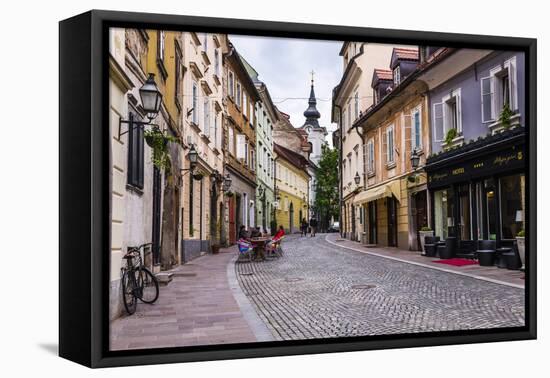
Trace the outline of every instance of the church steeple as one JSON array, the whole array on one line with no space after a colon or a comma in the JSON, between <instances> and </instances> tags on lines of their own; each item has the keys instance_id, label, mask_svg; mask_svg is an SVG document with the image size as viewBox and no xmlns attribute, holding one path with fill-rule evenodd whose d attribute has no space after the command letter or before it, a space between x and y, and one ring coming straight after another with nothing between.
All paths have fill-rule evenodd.
<instances>
[{"instance_id":1,"label":"church steeple","mask_svg":"<svg viewBox=\"0 0 550 378\"><path fill-rule=\"evenodd\" d=\"M306 120L303 126L310 125L314 127L319 127L319 123L318 120L321 116L319 111L317 110L316 105L317 103L314 90L314 81L313 77L314 73L312 70L311 75L312 75L311 82L311 87L310 94L308 102L309 106L303 113L306 118Z\"/></svg>"}]
</instances>

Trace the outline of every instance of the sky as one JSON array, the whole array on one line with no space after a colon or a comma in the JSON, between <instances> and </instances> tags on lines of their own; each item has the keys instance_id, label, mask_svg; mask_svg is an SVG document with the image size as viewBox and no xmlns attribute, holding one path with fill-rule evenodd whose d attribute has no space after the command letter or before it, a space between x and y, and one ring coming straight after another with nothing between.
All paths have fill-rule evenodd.
<instances>
[{"instance_id":1,"label":"sky","mask_svg":"<svg viewBox=\"0 0 550 378\"><path fill-rule=\"evenodd\" d=\"M315 92L317 99L317 108L321 114L320 125L326 127L329 132L326 142L332 143L330 132L336 129L336 125L330 122L332 89L338 84L342 75L343 63L339 53L343 42L280 38L230 35L230 40L238 51L259 74L259 79L266 84L274 103L281 111L290 115L290 120L294 127L301 127L306 120L302 113L307 109L311 82L311 71L314 71Z\"/></svg>"}]
</instances>

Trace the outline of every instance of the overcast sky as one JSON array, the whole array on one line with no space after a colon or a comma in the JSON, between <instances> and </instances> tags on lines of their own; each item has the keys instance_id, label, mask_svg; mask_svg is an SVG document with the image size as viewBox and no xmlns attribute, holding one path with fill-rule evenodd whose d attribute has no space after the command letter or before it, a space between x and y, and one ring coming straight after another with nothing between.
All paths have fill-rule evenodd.
<instances>
[{"instance_id":1,"label":"overcast sky","mask_svg":"<svg viewBox=\"0 0 550 378\"><path fill-rule=\"evenodd\" d=\"M343 63L339 53L343 42L264 37L242 36L230 35L230 40L234 45L239 53L250 63L259 74L259 79L265 83L276 106L282 111L290 115L290 120L295 128L303 125L305 121L303 113L308 106L307 100L309 96L311 76L310 72L314 70L315 92L317 99L317 107L321 114L320 125L326 127L329 132L333 131L336 127L330 122L332 89L337 85L341 77ZM330 133L326 140L331 143Z\"/></svg>"}]
</instances>

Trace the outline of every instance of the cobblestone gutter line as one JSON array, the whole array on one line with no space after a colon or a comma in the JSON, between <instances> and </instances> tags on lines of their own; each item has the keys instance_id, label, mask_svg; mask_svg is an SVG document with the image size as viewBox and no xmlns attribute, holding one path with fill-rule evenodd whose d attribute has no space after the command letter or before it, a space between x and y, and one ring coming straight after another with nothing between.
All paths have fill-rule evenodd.
<instances>
[{"instance_id":1,"label":"cobblestone gutter line","mask_svg":"<svg viewBox=\"0 0 550 378\"><path fill-rule=\"evenodd\" d=\"M325 235L325 240L329 243L338 247L347 249L362 253L367 254L378 257L415 265L423 267L437 270L449 273L460 275L493 283L517 288L524 289L524 286L495 279L490 278L477 275L470 273L453 270L431 265L408 260L386 255L379 254L375 252L370 251L339 244L329 239L329 235Z\"/></svg>"},{"instance_id":2,"label":"cobblestone gutter line","mask_svg":"<svg viewBox=\"0 0 550 378\"><path fill-rule=\"evenodd\" d=\"M255 309L241 289L238 282L236 274L236 268L235 266L238 255L236 255L227 266L227 274L229 286L245 320L256 337L258 341L271 341L275 340L272 334L260 317L257 314Z\"/></svg>"}]
</instances>

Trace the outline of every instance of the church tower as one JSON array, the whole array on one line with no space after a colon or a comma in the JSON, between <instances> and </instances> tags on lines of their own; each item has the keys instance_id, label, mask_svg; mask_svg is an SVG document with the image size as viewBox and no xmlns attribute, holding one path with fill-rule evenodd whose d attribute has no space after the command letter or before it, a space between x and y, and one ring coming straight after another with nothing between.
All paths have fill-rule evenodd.
<instances>
[{"instance_id":1,"label":"church tower","mask_svg":"<svg viewBox=\"0 0 550 378\"><path fill-rule=\"evenodd\" d=\"M317 165L321 156L321 146L325 143L325 139L328 134L325 127L321 127L319 123L319 119L321 115L316 106L317 102L315 95L314 86L313 71L312 73L310 93L308 101L308 107L303 114L306 119L304 125L300 128L307 134L308 142L311 143L311 147L310 158L311 162Z\"/></svg>"}]
</instances>

